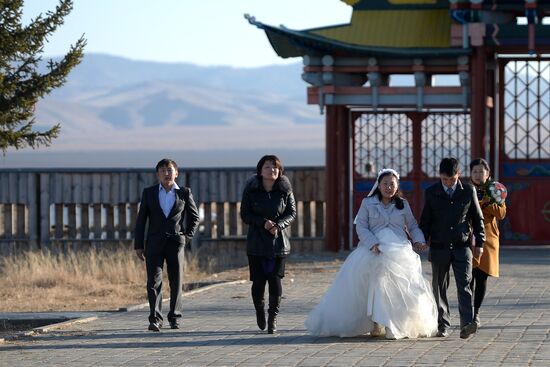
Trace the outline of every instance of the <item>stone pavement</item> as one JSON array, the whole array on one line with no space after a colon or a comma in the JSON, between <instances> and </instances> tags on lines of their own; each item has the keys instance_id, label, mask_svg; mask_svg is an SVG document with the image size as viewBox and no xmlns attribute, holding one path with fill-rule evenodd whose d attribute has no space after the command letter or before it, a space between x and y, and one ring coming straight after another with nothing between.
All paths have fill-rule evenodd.
<instances>
[{"instance_id":1,"label":"stone pavement","mask_svg":"<svg viewBox=\"0 0 550 367\"><path fill-rule=\"evenodd\" d=\"M284 281L285 296L279 320L279 332L275 335L269 335L257 329L248 283L225 285L186 297L183 328L179 330L164 329L159 333L147 331L147 310L107 314L87 323L74 324L65 328L0 344L0 366L207 366L477 366L550 366L550 281L550 247L534 248L504 248L502 252L501 278L490 278L488 293L481 316L482 326L476 335L466 340L459 339L455 285L450 288L454 328L450 337L391 341L367 336L351 338L316 338L306 334L303 321L331 282L339 264L319 266L310 261L292 264ZM424 267L427 271L430 265L423 260Z\"/></svg>"}]
</instances>

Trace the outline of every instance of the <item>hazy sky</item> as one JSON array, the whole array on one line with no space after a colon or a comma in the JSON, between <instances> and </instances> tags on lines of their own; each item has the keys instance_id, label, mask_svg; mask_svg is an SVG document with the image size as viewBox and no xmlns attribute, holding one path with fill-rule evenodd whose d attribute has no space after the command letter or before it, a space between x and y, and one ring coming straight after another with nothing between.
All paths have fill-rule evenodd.
<instances>
[{"instance_id":1,"label":"hazy sky","mask_svg":"<svg viewBox=\"0 0 550 367\"><path fill-rule=\"evenodd\" d=\"M352 8L339 0L148 0L73 0L74 9L65 19L65 24L54 33L45 49L45 56L59 56L84 33L88 41L86 52L111 54L133 59L169 62L189 62L201 65L227 65L241 67L249 67L295 62L301 59L282 59L275 54L263 31L251 25L244 19L243 14L248 13L256 17L258 21L273 25L283 24L291 29L303 29L349 22ZM59 2L55 0L25 0L24 17L25 21L49 10L53 10Z\"/></svg>"}]
</instances>

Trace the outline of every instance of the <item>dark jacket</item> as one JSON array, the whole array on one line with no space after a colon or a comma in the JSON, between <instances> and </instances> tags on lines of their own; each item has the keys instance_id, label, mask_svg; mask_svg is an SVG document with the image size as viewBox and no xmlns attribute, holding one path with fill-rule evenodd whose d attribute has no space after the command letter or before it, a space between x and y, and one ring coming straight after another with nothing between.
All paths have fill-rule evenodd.
<instances>
[{"instance_id":1,"label":"dark jacket","mask_svg":"<svg viewBox=\"0 0 550 367\"><path fill-rule=\"evenodd\" d=\"M423 232L427 241L431 238L431 246L434 247L451 244L459 246L468 246L470 242L472 230L475 237L475 246L482 247L485 240L485 236L483 220L483 215L480 207L475 189L469 184L464 184L459 180L452 198L445 192L441 181L435 184L426 189L424 205L420 220L419 226Z\"/></svg>"},{"instance_id":2,"label":"dark jacket","mask_svg":"<svg viewBox=\"0 0 550 367\"><path fill-rule=\"evenodd\" d=\"M250 255L272 258L276 256L284 256L290 253L290 224L296 217L296 205L290 182L286 176L282 176L277 179L274 184L271 192L268 192L264 189L261 176L255 175L246 182L241 203L241 218L248 225L247 244L247 254ZM275 222L280 229L277 238L264 228L265 222L268 219Z\"/></svg>"},{"instance_id":3,"label":"dark jacket","mask_svg":"<svg viewBox=\"0 0 550 367\"><path fill-rule=\"evenodd\" d=\"M135 241L134 245L135 249L144 249L146 243L147 251L152 251L161 250L166 243L172 243L180 245L184 245L194 234L199 222L199 216L198 211L189 188L183 187L176 190L176 200L167 219L166 219L159 202L159 184L143 189L142 197L136 221L135 234ZM144 242L146 223L149 219L147 234L147 242Z\"/></svg>"}]
</instances>

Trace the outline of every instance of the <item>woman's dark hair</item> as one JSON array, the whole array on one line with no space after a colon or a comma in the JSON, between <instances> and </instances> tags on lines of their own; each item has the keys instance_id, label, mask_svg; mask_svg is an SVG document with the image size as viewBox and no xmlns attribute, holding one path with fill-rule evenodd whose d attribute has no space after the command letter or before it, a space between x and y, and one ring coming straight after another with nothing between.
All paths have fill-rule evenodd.
<instances>
[{"instance_id":1,"label":"woman's dark hair","mask_svg":"<svg viewBox=\"0 0 550 367\"><path fill-rule=\"evenodd\" d=\"M262 168L266 161L268 161L272 162L275 166L275 167L279 169L279 176L277 177L281 177L284 173L284 169L282 164L279 158L275 155L264 155L259 161L257 164L257 175L261 177L261 174Z\"/></svg>"},{"instance_id":2,"label":"woman's dark hair","mask_svg":"<svg viewBox=\"0 0 550 367\"><path fill-rule=\"evenodd\" d=\"M457 159L453 157L449 157L447 158L443 158L441 162L440 161L439 172L440 174L444 174L448 176L449 177L455 176L456 174L460 172L459 163Z\"/></svg>"},{"instance_id":3,"label":"woman's dark hair","mask_svg":"<svg viewBox=\"0 0 550 367\"><path fill-rule=\"evenodd\" d=\"M488 163L485 159L481 158L477 158L477 159L472 160L469 165L470 171L472 171L474 166L481 165L482 165L484 169L490 173L491 171Z\"/></svg>"},{"instance_id":4,"label":"woman's dark hair","mask_svg":"<svg viewBox=\"0 0 550 367\"><path fill-rule=\"evenodd\" d=\"M176 171L178 171L178 167L175 161L171 159L165 158L164 158L157 163L156 168L156 172L158 172L160 168L172 166L175 170Z\"/></svg>"},{"instance_id":5,"label":"woman's dark hair","mask_svg":"<svg viewBox=\"0 0 550 367\"><path fill-rule=\"evenodd\" d=\"M385 172L378 177L377 181L378 185L374 192L368 197L376 195L381 202L382 200L382 194L380 190L380 183L383 178L389 175L391 175L396 178L398 184L399 186L399 178L393 174L394 173L387 171L389 172ZM395 204L395 206L398 210L402 210L404 207L404 203L400 189L398 187L397 191L391 199Z\"/></svg>"}]
</instances>

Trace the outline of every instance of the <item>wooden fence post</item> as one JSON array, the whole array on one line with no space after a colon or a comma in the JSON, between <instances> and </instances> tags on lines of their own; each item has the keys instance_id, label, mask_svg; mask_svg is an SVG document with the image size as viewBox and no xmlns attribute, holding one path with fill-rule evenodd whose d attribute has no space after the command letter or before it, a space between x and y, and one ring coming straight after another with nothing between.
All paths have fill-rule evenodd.
<instances>
[{"instance_id":1,"label":"wooden fence post","mask_svg":"<svg viewBox=\"0 0 550 367\"><path fill-rule=\"evenodd\" d=\"M39 201L40 189L40 177L38 173L32 172L28 174L27 187L28 195L27 199L28 213L28 226L29 248L32 250L39 248L40 218L40 214L39 209L40 205Z\"/></svg>"},{"instance_id":2,"label":"wooden fence post","mask_svg":"<svg viewBox=\"0 0 550 367\"><path fill-rule=\"evenodd\" d=\"M43 248L49 244L50 238L50 194L49 183L50 175L47 173L41 173L40 176L40 246Z\"/></svg>"}]
</instances>

